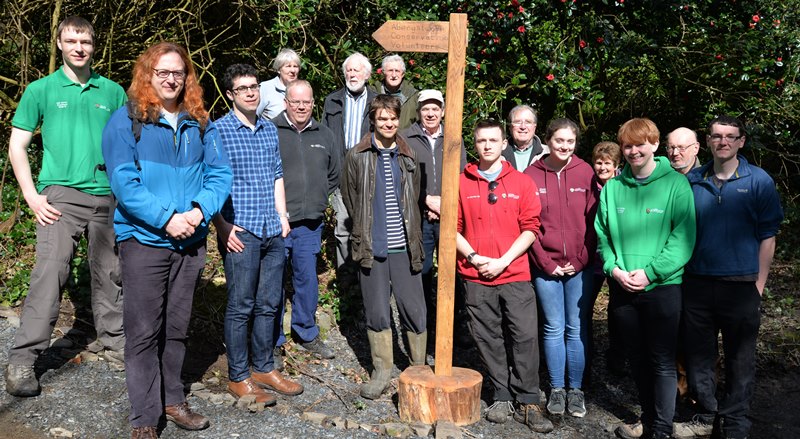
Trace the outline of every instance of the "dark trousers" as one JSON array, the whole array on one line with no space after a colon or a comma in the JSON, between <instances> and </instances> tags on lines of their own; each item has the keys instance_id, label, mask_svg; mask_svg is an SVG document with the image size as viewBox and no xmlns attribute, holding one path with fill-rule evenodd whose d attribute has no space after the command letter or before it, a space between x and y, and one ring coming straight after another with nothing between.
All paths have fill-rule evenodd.
<instances>
[{"instance_id":1,"label":"dark trousers","mask_svg":"<svg viewBox=\"0 0 800 439\"><path fill-rule=\"evenodd\" d=\"M379 332L391 328L390 294L394 295L401 323L404 328L416 334L426 331L426 310L420 272L412 273L409 252L400 253L389 253L387 258L375 258L371 268L360 267L359 277L366 318L366 326L370 331Z\"/></svg>"},{"instance_id":2,"label":"dark trousers","mask_svg":"<svg viewBox=\"0 0 800 439\"><path fill-rule=\"evenodd\" d=\"M610 291L609 312L612 317L631 363L633 375L639 394L639 398L642 409L642 422L648 430L671 435L673 431L677 379L675 363L681 312L681 285L669 285L659 286L647 292L632 293L623 290L617 282L612 279L608 279Z\"/></svg>"},{"instance_id":3,"label":"dark trousers","mask_svg":"<svg viewBox=\"0 0 800 439\"><path fill-rule=\"evenodd\" d=\"M91 303L97 335L97 340L111 350L121 350L124 346L122 307L122 290L119 277L119 263L114 247L115 236L110 217L113 213L113 200L111 196L94 196L69 187L53 185L44 189L41 195L46 195L49 203L63 214L58 221L46 226L36 224L36 263L30 275L30 289L24 304L19 327L16 333L14 344L9 353L9 363L17 365L33 365L40 353L49 346L50 338L58 317L62 290L67 282L74 253L82 236L86 236L88 245L87 254L91 276Z\"/></svg>"},{"instance_id":4,"label":"dark trousers","mask_svg":"<svg viewBox=\"0 0 800 439\"><path fill-rule=\"evenodd\" d=\"M540 403L538 370L539 363L538 331L536 297L530 281L515 282L494 286L489 286L467 281L465 282L467 310L470 316L469 326L476 343L482 361L487 370L489 380L494 391L493 401L517 401L524 404ZM504 333L511 337L507 345Z\"/></svg>"},{"instance_id":5,"label":"dark trousers","mask_svg":"<svg viewBox=\"0 0 800 439\"><path fill-rule=\"evenodd\" d=\"M738 437L748 434L752 423L747 418L754 385L756 365L756 344L760 323L760 308L761 298L753 282L738 282L690 276L684 279L683 291L684 308L683 313L684 347L690 392L694 395L702 412L719 414L726 434ZM715 373L718 354L718 335L721 330L722 335L726 377L724 397L717 403Z\"/></svg>"},{"instance_id":6,"label":"dark trousers","mask_svg":"<svg viewBox=\"0 0 800 439\"><path fill-rule=\"evenodd\" d=\"M250 376L249 360L257 373L270 373L274 368L273 350L279 329L280 315L283 299L282 283L284 263L284 240L280 235L259 237L246 231L236 233L244 245L243 252L228 252L222 244L219 249L223 255L228 294L228 299L224 323L224 332L228 362L228 370L230 381L239 382ZM252 330L248 327L252 320Z\"/></svg>"},{"instance_id":7,"label":"dark trousers","mask_svg":"<svg viewBox=\"0 0 800 439\"><path fill-rule=\"evenodd\" d=\"M291 313L291 327L293 334L303 342L309 342L315 339L319 334L319 328L316 323L316 313L319 295L319 287L317 273L317 257L321 250L322 220L317 220L291 223L291 231L285 239L285 251L286 263L290 262L291 268L290 274L294 292L291 299L292 306ZM285 335L281 329L276 345L281 347L285 342ZM280 323L279 329L283 327L283 321L285 300L281 302Z\"/></svg>"},{"instance_id":8,"label":"dark trousers","mask_svg":"<svg viewBox=\"0 0 800 439\"><path fill-rule=\"evenodd\" d=\"M179 252L171 249L145 246L131 238L120 243L119 248L123 287L126 293L123 305L123 316L126 339L125 350L126 380L131 407L130 422L133 427L156 426L164 411L164 406L179 404L186 401L180 376L185 354L185 345L195 289L205 263L206 248L204 240L188 250Z\"/></svg>"},{"instance_id":9,"label":"dark trousers","mask_svg":"<svg viewBox=\"0 0 800 439\"><path fill-rule=\"evenodd\" d=\"M422 224L422 240L425 258L423 262L423 267L421 272L428 316L427 320L429 329L434 331L436 316L436 298L437 290L434 285L433 257L438 245L440 234L440 223L437 221L433 222L423 219ZM455 326L456 330L460 327L466 327L461 323L467 323L458 320L460 315L465 317L465 309L463 283L457 276L454 287L454 310L457 326Z\"/></svg>"}]
</instances>

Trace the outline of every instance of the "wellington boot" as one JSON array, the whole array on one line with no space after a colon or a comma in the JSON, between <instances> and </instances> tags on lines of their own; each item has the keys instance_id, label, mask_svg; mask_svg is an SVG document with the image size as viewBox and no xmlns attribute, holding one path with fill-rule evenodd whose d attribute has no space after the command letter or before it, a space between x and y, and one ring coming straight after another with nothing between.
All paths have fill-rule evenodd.
<instances>
[{"instance_id":1,"label":"wellington boot","mask_svg":"<svg viewBox=\"0 0 800 439\"><path fill-rule=\"evenodd\" d=\"M425 365L426 355L427 335L427 331L424 331L419 334L415 334L412 332L407 332L408 344L408 349L410 356L411 366L420 366Z\"/></svg>"},{"instance_id":2,"label":"wellington boot","mask_svg":"<svg viewBox=\"0 0 800 439\"><path fill-rule=\"evenodd\" d=\"M381 332L367 331L371 352L373 367L374 368L369 382L365 383L361 388L360 395L367 399L378 399L384 391L388 388L390 384L393 365L392 332L390 328Z\"/></svg>"}]
</instances>

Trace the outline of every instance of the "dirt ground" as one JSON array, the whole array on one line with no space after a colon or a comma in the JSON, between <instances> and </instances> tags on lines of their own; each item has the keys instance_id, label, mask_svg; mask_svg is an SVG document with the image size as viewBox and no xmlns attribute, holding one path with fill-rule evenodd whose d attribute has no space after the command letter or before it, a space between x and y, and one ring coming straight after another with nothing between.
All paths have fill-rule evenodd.
<instances>
[{"instance_id":1,"label":"dirt ground","mask_svg":"<svg viewBox=\"0 0 800 439\"><path fill-rule=\"evenodd\" d=\"M751 438L760 439L775 438L792 439L800 437L800 421L795 408L800 406L800 369L798 365L800 314L797 310L798 295L793 265L777 264L770 282L770 291L765 297L762 315L762 329L758 347L759 359L751 413L753 424ZM358 386L367 376L370 361L366 332L358 315L360 303L339 304L350 312L342 326L333 326L326 336L337 352L348 352L327 365L311 358L293 347L289 351L288 371L296 376L302 375L323 386L329 386L338 396L340 392L353 396L344 398L341 403L319 404L317 408L332 416L347 416L364 405L357 397ZM607 296L602 292L596 304L593 325L596 354L591 363L593 373L591 384L585 389L591 414L582 424L572 419L556 421L557 432L543 437L571 438L576 437L613 437L613 427L621 420L632 419L637 411L634 386L630 378L613 375L607 371L604 353L607 347L606 312ZM225 297L221 270L206 270L203 285L196 294L183 378L187 383L205 382L210 390L224 392L227 381L227 363L225 358L222 331ZM11 413L0 411L1 437L29 439L48 437L28 427ZM64 301L58 327L73 326L90 335L92 330L89 322L91 318L81 305L76 308L68 301ZM480 437L514 437L528 430L502 428L482 421L466 431ZM483 371L475 348L468 346L454 349L454 365ZM407 365L399 337L395 359L400 370ZM396 409L396 395L390 401L389 412ZM679 407L678 416L689 416L685 407ZM348 437L343 433L332 431L332 437ZM386 416L386 413L370 415L363 412L362 417ZM325 377L317 366L326 366Z\"/></svg>"}]
</instances>

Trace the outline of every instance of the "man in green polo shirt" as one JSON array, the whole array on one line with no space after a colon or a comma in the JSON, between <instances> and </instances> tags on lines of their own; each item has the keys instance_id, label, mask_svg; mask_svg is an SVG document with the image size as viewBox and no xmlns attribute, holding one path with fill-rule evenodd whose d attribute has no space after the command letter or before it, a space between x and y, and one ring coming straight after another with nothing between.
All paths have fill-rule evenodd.
<instances>
[{"instance_id":1,"label":"man in green polo shirt","mask_svg":"<svg viewBox=\"0 0 800 439\"><path fill-rule=\"evenodd\" d=\"M92 71L91 64L94 47L94 32L91 23L81 17L70 17L59 23L57 44L62 53L63 66L55 72L30 84L25 91L13 119L9 150L9 157L24 198L37 220L36 264L31 274L30 290L25 302L5 376L7 393L17 396L37 396L41 391L33 366L40 353L49 346L50 337L59 312L60 293L67 282L71 259L82 235L87 236L89 265L91 272L92 304L97 341L91 344L108 359L122 361L124 338L122 326L122 298L118 259L114 247L115 238L112 221L114 206L106 174L98 165L102 165L101 139L102 131L112 112L125 103L127 97L122 87ZM36 185L33 180L27 152L35 131L40 126L43 149L42 167Z\"/></svg>"}]
</instances>

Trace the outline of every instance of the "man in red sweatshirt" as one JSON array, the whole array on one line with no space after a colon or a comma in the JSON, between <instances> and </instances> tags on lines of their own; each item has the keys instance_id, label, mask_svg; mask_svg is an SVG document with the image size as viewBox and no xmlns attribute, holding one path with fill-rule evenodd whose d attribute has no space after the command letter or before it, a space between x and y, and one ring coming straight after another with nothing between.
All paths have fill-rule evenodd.
<instances>
[{"instance_id":1,"label":"man in red sweatshirt","mask_svg":"<svg viewBox=\"0 0 800 439\"><path fill-rule=\"evenodd\" d=\"M542 415L538 374L539 363L536 298L531 283L530 265L527 253L539 229L541 205L535 183L501 158L502 151L507 147L504 130L498 121L487 120L479 122L474 129L475 147L480 162L468 164L460 178L457 247L458 255L457 266L466 286L466 304L470 319L470 330L474 338L494 392L494 402L487 411L487 421L504 423L512 412L517 421L524 423L533 431L545 433L553 429L553 423ZM511 338L507 344L504 334Z\"/></svg>"}]
</instances>

